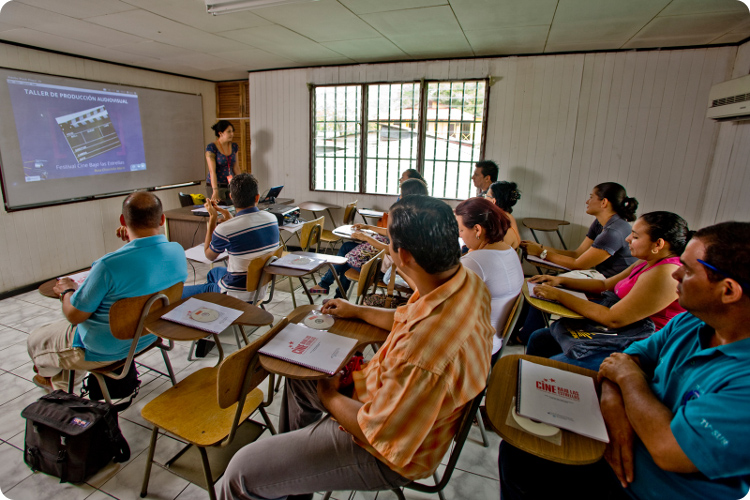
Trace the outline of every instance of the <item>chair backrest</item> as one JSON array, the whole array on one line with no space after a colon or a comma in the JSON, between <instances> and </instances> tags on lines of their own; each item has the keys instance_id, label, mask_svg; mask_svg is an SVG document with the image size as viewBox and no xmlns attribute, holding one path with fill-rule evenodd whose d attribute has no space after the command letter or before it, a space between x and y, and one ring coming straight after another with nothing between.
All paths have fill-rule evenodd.
<instances>
[{"instance_id":1,"label":"chair backrest","mask_svg":"<svg viewBox=\"0 0 750 500\"><path fill-rule=\"evenodd\" d=\"M365 294L368 289L374 284L377 273L380 267L385 250L381 250L361 267L357 290L357 298Z\"/></svg>"},{"instance_id":2,"label":"chair backrest","mask_svg":"<svg viewBox=\"0 0 750 500\"><path fill-rule=\"evenodd\" d=\"M450 454L449 459L440 481L436 481L436 485L431 485L415 482L408 483L406 487L414 490L431 493L439 492L447 485L454 470L462 449L464 445L472 426L474 417L476 416L486 390L485 388L469 403L465 407L458 430L454 438L453 447Z\"/></svg>"},{"instance_id":3,"label":"chair backrest","mask_svg":"<svg viewBox=\"0 0 750 500\"><path fill-rule=\"evenodd\" d=\"M264 286L270 282L273 276L263 272L269 260L274 256L280 258L283 253L283 247L279 247L274 251L255 258L249 262L247 271L246 284L247 290L252 292Z\"/></svg>"},{"instance_id":4,"label":"chair backrest","mask_svg":"<svg viewBox=\"0 0 750 500\"><path fill-rule=\"evenodd\" d=\"M191 195L185 193L179 192L179 194L178 195L181 207L190 206L194 205L194 201Z\"/></svg>"},{"instance_id":5,"label":"chair backrest","mask_svg":"<svg viewBox=\"0 0 750 500\"><path fill-rule=\"evenodd\" d=\"M263 346L288 324L288 320L284 318L275 327L271 329L259 339L226 357L219 366L217 377L217 401L220 407L224 409L229 407L241 400L248 392L259 385L265 379L268 374L257 362L257 351Z\"/></svg>"},{"instance_id":6,"label":"chair backrest","mask_svg":"<svg viewBox=\"0 0 750 500\"><path fill-rule=\"evenodd\" d=\"M302 251L307 251L314 246L317 245L317 250L319 253L320 247L320 238L325 221L325 217L322 216L316 219L304 223L301 229L300 228L299 238Z\"/></svg>"},{"instance_id":7,"label":"chair backrest","mask_svg":"<svg viewBox=\"0 0 750 500\"><path fill-rule=\"evenodd\" d=\"M358 200L356 200L346 205L344 213L343 225L349 225L353 224L355 217L357 213L357 206Z\"/></svg>"},{"instance_id":8,"label":"chair backrest","mask_svg":"<svg viewBox=\"0 0 750 500\"><path fill-rule=\"evenodd\" d=\"M152 311L168 305L173 302L180 300L182 293L184 284L180 282L158 293L129 298L121 299L115 302L110 309L109 315L110 331L115 338L122 340L127 340L132 339L137 335L139 323L142 323L141 317L145 318L146 315ZM144 307L150 302L150 299L158 294L162 294L166 296L167 302L156 300L150 303L148 311L144 311Z\"/></svg>"},{"instance_id":9,"label":"chair backrest","mask_svg":"<svg viewBox=\"0 0 750 500\"><path fill-rule=\"evenodd\" d=\"M521 292L516 299L506 321L503 329L501 333L502 343L500 350L497 356L500 357L508 342L510 335L514 329L516 324L518 321L522 311L522 305L524 298L523 294Z\"/></svg>"}]
</instances>

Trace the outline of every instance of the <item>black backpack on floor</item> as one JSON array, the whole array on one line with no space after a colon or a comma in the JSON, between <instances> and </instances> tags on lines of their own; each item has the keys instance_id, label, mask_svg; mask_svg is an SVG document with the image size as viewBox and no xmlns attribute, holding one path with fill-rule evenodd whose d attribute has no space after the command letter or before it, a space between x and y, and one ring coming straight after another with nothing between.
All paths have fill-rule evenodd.
<instances>
[{"instance_id":1,"label":"black backpack on floor","mask_svg":"<svg viewBox=\"0 0 750 500\"><path fill-rule=\"evenodd\" d=\"M109 463L113 458L115 462L126 462L130 457L130 449L119 428L117 413L109 403L88 400L61 390L57 390L50 394L44 396L24 409L21 414L26 420L24 460L34 471L40 471L60 478L61 482L81 483Z\"/></svg>"}]
</instances>

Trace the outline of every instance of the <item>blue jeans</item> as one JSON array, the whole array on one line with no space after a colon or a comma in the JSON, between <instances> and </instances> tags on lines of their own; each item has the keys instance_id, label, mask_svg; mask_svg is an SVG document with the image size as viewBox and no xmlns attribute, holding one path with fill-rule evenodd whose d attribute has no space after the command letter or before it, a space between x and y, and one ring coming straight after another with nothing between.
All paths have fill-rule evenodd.
<instances>
[{"instance_id":1,"label":"blue jeans","mask_svg":"<svg viewBox=\"0 0 750 500\"><path fill-rule=\"evenodd\" d=\"M595 354L582 359L575 359L564 355L561 347L551 333L550 328L544 328L534 332L529 339L526 350L526 354L538 356L547 358L593 370L598 371L601 364L613 351L608 350L604 350Z\"/></svg>"},{"instance_id":2,"label":"blue jeans","mask_svg":"<svg viewBox=\"0 0 750 500\"><path fill-rule=\"evenodd\" d=\"M227 267L216 267L211 269L207 275L207 281L205 284L184 286L183 290L182 299L187 298L197 294L211 292L222 293L222 289L218 284L222 277L227 274Z\"/></svg>"},{"instance_id":3,"label":"blue jeans","mask_svg":"<svg viewBox=\"0 0 750 500\"><path fill-rule=\"evenodd\" d=\"M335 297L345 297L350 285L350 280L345 277L345 273L351 266L347 263L338 265L334 265L343 289L336 291ZM362 242L354 241L347 241L342 244L337 254L339 256L344 257L349 252L358 246ZM317 285L328 290L335 281L335 278L333 274L329 269Z\"/></svg>"}]
</instances>

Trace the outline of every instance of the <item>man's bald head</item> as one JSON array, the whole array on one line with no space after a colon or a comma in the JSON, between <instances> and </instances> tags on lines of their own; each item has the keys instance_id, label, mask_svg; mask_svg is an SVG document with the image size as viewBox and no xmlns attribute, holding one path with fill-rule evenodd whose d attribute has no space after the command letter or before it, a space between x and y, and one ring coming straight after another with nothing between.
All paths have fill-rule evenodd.
<instances>
[{"instance_id":1,"label":"man's bald head","mask_svg":"<svg viewBox=\"0 0 750 500\"><path fill-rule=\"evenodd\" d=\"M161 200L151 192L139 191L131 194L123 201L122 213L126 226L136 229L155 229L159 228L162 222L162 216L163 212Z\"/></svg>"}]
</instances>

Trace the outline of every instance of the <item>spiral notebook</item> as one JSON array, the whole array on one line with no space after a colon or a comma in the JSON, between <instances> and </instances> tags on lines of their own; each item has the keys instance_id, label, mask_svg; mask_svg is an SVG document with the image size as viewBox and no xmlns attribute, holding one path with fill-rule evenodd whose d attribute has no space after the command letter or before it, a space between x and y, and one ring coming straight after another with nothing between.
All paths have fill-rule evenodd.
<instances>
[{"instance_id":1,"label":"spiral notebook","mask_svg":"<svg viewBox=\"0 0 750 500\"><path fill-rule=\"evenodd\" d=\"M191 297L181 305L161 316L161 319L170 321L190 327L216 334L220 333L227 328L238 318L243 314L243 311L230 308Z\"/></svg>"},{"instance_id":2,"label":"spiral notebook","mask_svg":"<svg viewBox=\"0 0 750 500\"><path fill-rule=\"evenodd\" d=\"M330 332L309 328L303 325L290 323L263 347L258 352L262 354L286 361L301 366L332 375L348 360L357 343L356 339L344 337Z\"/></svg>"}]
</instances>

